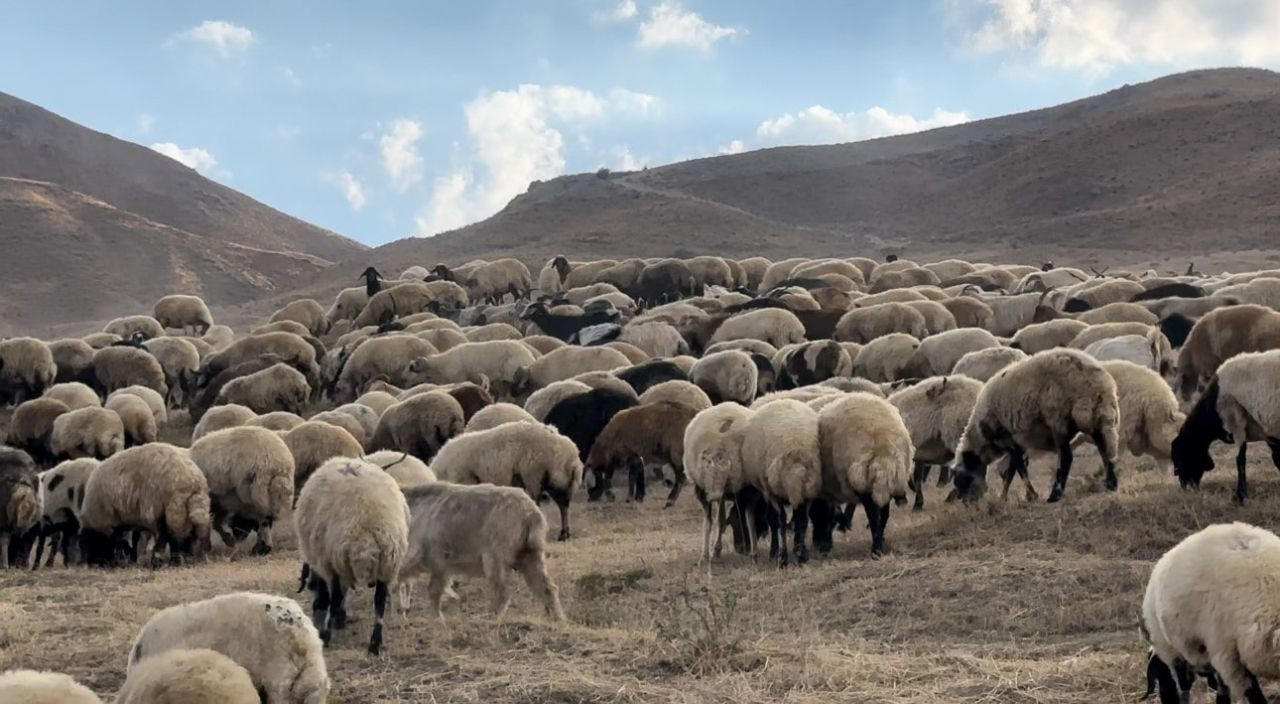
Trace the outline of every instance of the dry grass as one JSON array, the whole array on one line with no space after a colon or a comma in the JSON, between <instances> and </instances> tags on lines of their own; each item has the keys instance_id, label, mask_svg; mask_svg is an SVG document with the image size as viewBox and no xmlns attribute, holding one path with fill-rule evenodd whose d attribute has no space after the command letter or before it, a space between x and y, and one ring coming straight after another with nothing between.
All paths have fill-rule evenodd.
<instances>
[{"instance_id":1,"label":"dry grass","mask_svg":"<svg viewBox=\"0 0 1280 704\"><path fill-rule=\"evenodd\" d=\"M548 623L521 584L508 618L497 623L486 614L482 584L465 580L443 623L426 617L421 596L409 613L391 618L384 657L366 657L371 593L361 590L349 603L352 623L327 654L336 702L901 702L1000 702L1045 704L1129 700L1142 693L1144 654L1136 632L1136 615L1149 564L1177 540L1210 522L1237 519L1268 525L1267 508L1280 498L1280 485L1268 463L1254 466L1253 500L1242 510L1231 505L1228 472L1220 468L1200 494L1180 492L1168 475L1130 470L1117 494L1097 493L1089 476L1098 462L1084 454L1065 505L984 502L976 507L944 505L938 489L931 489L925 513L895 512L889 527L890 556L872 562L865 526L838 537L834 554L802 568L782 570L732 554L709 570L695 564L700 548L700 512L690 496L668 512L659 504L576 505L578 535L567 544L553 543L549 561L570 619L566 624ZM59 568L37 572L0 571L0 670L17 667L66 671L106 696L121 684L130 640L149 615L164 606L239 589L293 594L298 563L287 536L284 548L268 559L215 557L209 563L181 569L98 571ZM1048 467L1037 463L1032 479L1047 490ZM1149 461L1129 459L1128 468L1149 466Z\"/></svg>"}]
</instances>

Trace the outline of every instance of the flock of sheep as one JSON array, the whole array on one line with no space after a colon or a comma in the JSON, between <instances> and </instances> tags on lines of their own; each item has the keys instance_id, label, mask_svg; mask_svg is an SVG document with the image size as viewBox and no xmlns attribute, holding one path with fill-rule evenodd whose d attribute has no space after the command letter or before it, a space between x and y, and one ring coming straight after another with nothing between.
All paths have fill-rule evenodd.
<instances>
[{"instance_id":1,"label":"flock of sheep","mask_svg":"<svg viewBox=\"0 0 1280 704\"><path fill-rule=\"evenodd\" d=\"M80 339L0 341L0 404L15 406L0 457L0 564L34 569L55 564L179 563L213 549L269 554L276 522L291 518L302 561L300 587L313 593L311 619L289 598L243 592L164 609L150 620L134 642L120 702L324 702L328 689L322 648L345 623L350 590L371 587L374 615L367 650L379 653L391 589L406 606L415 581L424 580L435 615L458 575L483 578L498 616L510 602L509 573L518 572L551 618L565 617L544 558L549 525L537 503L549 498L559 511L558 539L571 539L570 503L583 487L588 500L614 499L614 474L625 475L627 500L643 501L651 481L667 485L666 507L691 483L705 515L701 560L719 559L724 529L732 529L736 550L756 557L758 537L770 534L770 557L785 565L831 551L835 530L849 531L858 506L865 512L873 556L884 554L891 507L910 500L919 511L931 468L965 501L984 495L989 465L997 462L1004 496L1019 477L1029 500L1028 453L1050 453L1058 462L1048 501L1062 500L1078 444L1097 447L1107 489L1116 489L1119 452L1151 456L1185 486L1198 486L1217 440L1237 446L1237 500L1246 499L1245 445L1265 439L1280 467L1280 270L1227 275L1086 272L1058 267L866 259L676 259L573 262L556 255L535 278L515 259L410 269L390 280L371 267L327 308L313 299L295 300L244 334L218 324L198 296L166 295L149 315L125 316ZM1280 575L1280 537L1240 524L1209 528L1168 553L1155 570L1143 609L1143 631L1152 648L1148 682L1164 702L1178 702L1199 675L1226 700L1263 701L1255 677L1280 677L1280 613L1266 594ZM79 702L99 699L63 675L22 671L0 675L0 701ZM158 441L162 429L193 424L189 448Z\"/></svg>"}]
</instances>

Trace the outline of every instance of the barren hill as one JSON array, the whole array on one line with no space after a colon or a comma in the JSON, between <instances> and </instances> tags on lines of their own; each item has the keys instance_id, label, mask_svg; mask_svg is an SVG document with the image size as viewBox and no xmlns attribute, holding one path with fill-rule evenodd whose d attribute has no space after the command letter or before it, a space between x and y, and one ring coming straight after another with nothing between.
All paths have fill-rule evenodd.
<instances>
[{"instance_id":1,"label":"barren hill","mask_svg":"<svg viewBox=\"0 0 1280 704\"><path fill-rule=\"evenodd\" d=\"M284 288L289 281L365 251L363 245L275 210L147 148L96 132L11 96L0 94L0 252L0 334L32 330L47 324L99 318L147 310L158 296L174 291L199 293L216 305L250 301Z\"/></svg>"},{"instance_id":2,"label":"barren hill","mask_svg":"<svg viewBox=\"0 0 1280 704\"><path fill-rule=\"evenodd\" d=\"M394 272L409 264L514 255L538 265L550 254L562 252L573 257L682 255L692 253L768 256L901 253L922 257L952 255L1033 261L1048 257L1080 264L1161 263L1181 260L1256 263L1257 250L1275 249L1280 239L1280 74L1255 69L1220 69L1179 74L1054 107L908 135L838 145L785 147L689 161L631 173L570 175L534 185L492 218L450 233L390 243L314 279L312 290L344 284L368 261Z\"/></svg>"}]
</instances>

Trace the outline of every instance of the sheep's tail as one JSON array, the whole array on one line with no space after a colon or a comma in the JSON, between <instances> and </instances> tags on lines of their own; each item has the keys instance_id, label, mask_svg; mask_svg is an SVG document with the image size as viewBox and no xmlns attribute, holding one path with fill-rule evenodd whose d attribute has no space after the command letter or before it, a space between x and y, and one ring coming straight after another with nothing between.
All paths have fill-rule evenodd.
<instances>
[{"instance_id":1,"label":"sheep's tail","mask_svg":"<svg viewBox=\"0 0 1280 704\"><path fill-rule=\"evenodd\" d=\"M11 524L16 527L33 526L38 522L43 511L41 498L37 490L25 485L16 487L10 499L10 510L12 511Z\"/></svg>"},{"instance_id":2,"label":"sheep's tail","mask_svg":"<svg viewBox=\"0 0 1280 704\"><path fill-rule=\"evenodd\" d=\"M395 540L386 530L364 531L364 536L351 540L346 549L347 561L354 583L372 586L378 582L395 582L401 562L405 555L407 546Z\"/></svg>"},{"instance_id":3,"label":"sheep's tail","mask_svg":"<svg viewBox=\"0 0 1280 704\"><path fill-rule=\"evenodd\" d=\"M889 454L880 453L870 459L867 464L870 492L875 503L880 506L888 505L891 499L901 504L906 501L909 481L912 473L912 464L910 456L905 459Z\"/></svg>"},{"instance_id":4,"label":"sheep's tail","mask_svg":"<svg viewBox=\"0 0 1280 704\"><path fill-rule=\"evenodd\" d=\"M198 490L188 494L173 497L165 508L164 519L169 530L175 536L193 536L202 542L209 537L211 522L210 500L207 491Z\"/></svg>"}]
</instances>

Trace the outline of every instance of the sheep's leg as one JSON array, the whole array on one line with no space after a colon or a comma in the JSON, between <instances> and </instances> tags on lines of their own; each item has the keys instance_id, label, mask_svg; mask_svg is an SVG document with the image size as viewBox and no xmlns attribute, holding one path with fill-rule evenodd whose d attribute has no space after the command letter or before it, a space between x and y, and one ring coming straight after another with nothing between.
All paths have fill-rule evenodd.
<instances>
[{"instance_id":1,"label":"sheep's leg","mask_svg":"<svg viewBox=\"0 0 1280 704\"><path fill-rule=\"evenodd\" d=\"M913 486L911 487L915 493L913 507L913 511L922 511L924 507L924 492L923 488L927 480L932 466L916 460L914 470L914 475L912 481Z\"/></svg>"},{"instance_id":2,"label":"sheep's leg","mask_svg":"<svg viewBox=\"0 0 1280 704\"><path fill-rule=\"evenodd\" d=\"M793 523L794 549L797 565L802 565L808 562L809 556L806 544L806 534L808 530L810 501L801 501L793 511L792 519Z\"/></svg>"},{"instance_id":3,"label":"sheep's leg","mask_svg":"<svg viewBox=\"0 0 1280 704\"><path fill-rule=\"evenodd\" d=\"M448 575L443 573L432 573L429 577L427 588L428 594L428 600L431 606L432 612L437 619L443 619L442 605L442 601L448 582Z\"/></svg>"},{"instance_id":4,"label":"sheep's leg","mask_svg":"<svg viewBox=\"0 0 1280 704\"><path fill-rule=\"evenodd\" d=\"M330 583L329 622L333 629L340 630L344 629L346 625L347 616L345 608L345 592L339 579L335 576Z\"/></svg>"},{"instance_id":5,"label":"sheep's leg","mask_svg":"<svg viewBox=\"0 0 1280 704\"><path fill-rule=\"evenodd\" d=\"M566 619L558 597L558 590L547 573L545 562L541 555L529 555L520 562L519 569L527 585L532 593L542 601L546 614L559 622Z\"/></svg>"},{"instance_id":6,"label":"sheep's leg","mask_svg":"<svg viewBox=\"0 0 1280 704\"><path fill-rule=\"evenodd\" d=\"M1021 475L1029 488L1030 484L1027 478L1026 461L1026 456L1018 450L1014 450L1009 452L1005 460L1006 464L1001 473L1002 483L1001 500L1006 502L1010 487L1015 476Z\"/></svg>"},{"instance_id":7,"label":"sheep's leg","mask_svg":"<svg viewBox=\"0 0 1280 704\"><path fill-rule=\"evenodd\" d=\"M1241 440L1238 444L1238 449L1236 458L1237 480L1237 484L1235 494L1235 502L1239 505L1243 505L1248 494L1246 473L1247 461L1247 441Z\"/></svg>"},{"instance_id":8,"label":"sheep's leg","mask_svg":"<svg viewBox=\"0 0 1280 704\"><path fill-rule=\"evenodd\" d=\"M321 579L315 579L310 581L310 586L313 592L312 611L313 624L319 630L321 639L324 645L328 646L331 634L328 628L327 617L330 601L330 596L326 582Z\"/></svg>"},{"instance_id":9,"label":"sheep's leg","mask_svg":"<svg viewBox=\"0 0 1280 704\"><path fill-rule=\"evenodd\" d=\"M491 611L495 619L500 619L504 616L510 601L509 586L507 582L504 565L489 557L482 559L485 576L489 582L491 602Z\"/></svg>"},{"instance_id":10,"label":"sheep's leg","mask_svg":"<svg viewBox=\"0 0 1280 704\"><path fill-rule=\"evenodd\" d=\"M943 463L945 464L940 465L936 487L945 487L949 485L953 478L953 473L949 464Z\"/></svg>"},{"instance_id":11,"label":"sheep's leg","mask_svg":"<svg viewBox=\"0 0 1280 704\"><path fill-rule=\"evenodd\" d=\"M778 544L779 550L779 567L784 568L788 565L789 559L789 554L786 537L787 517L787 505L780 499L774 501L774 508L778 515L777 526L771 531L776 537L775 539Z\"/></svg>"},{"instance_id":12,"label":"sheep's leg","mask_svg":"<svg viewBox=\"0 0 1280 704\"><path fill-rule=\"evenodd\" d=\"M755 522L751 515L752 511L752 506L746 499L744 491L740 491L736 500L736 506L743 533L746 537L747 541L747 553L753 561L757 561L756 546L757 538Z\"/></svg>"},{"instance_id":13,"label":"sheep's leg","mask_svg":"<svg viewBox=\"0 0 1280 704\"><path fill-rule=\"evenodd\" d=\"M871 533L872 540L871 553L873 558L879 558L884 552L884 541L883 530L884 524L881 518L882 511L887 514L888 506L882 507L878 506L870 494L859 495L859 500L867 516L869 529Z\"/></svg>"},{"instance_id":14,"label":"sheep's leg","mask_svg":"<svg viewBox=\"0 0 1280 704\"><path fill-rule=\"evenodd\" d=\"M0 569L6 569L12 566L10 558L9 549L11 540L10 535L7 533L0 533Z\"/></svg>"},{"instance_id":15,"label":"sheep's leg","mask_svg":"<svg viewBox=\"0 0 1280 704\"><path fill-rule=\"evenodd\" d=\"M377 656L380 652L383 641L383 623L389 592L388 584L384 581L378 581L375 586L373 603L375 619L368 648L369 654Z\"/></svg>"},{"instance_id":16,"label":"sheep's leg","mask_svg":"<svg viewBox=\"0 0 1280 704\"><path fill-rule=\"evenodd\" d=\"M1248 673L1249 684L1245 692L1245 696L1247 704L1268 704L1269 701L1263 692L1257 679L1252 673Z\"/></svg>"},{"instance_id":17,"label":"sheep's leg","mask_svg":"<svg viewBox=\"0 0 1280 704\"><path fill-rule=\"evenodd\" d=\"M716 522L713 529L716 535L714 550L712 554L715 559L719 559L722 554L722 542L726 521L725 499L723 495L716 501L717 509L715 518Z\"/></svg>"},{"instance_id":18,"label":"sheep's leg","mask_svg":"<svg viewBox=\"0 0 1280 704\"><path fill-rule=\"evenodd\" d=\"M1280 471L1280 438L1267 438L1266 441L1271 453L1271 457L1273 464Z\"/></svg>"},{"instance_id":19,"label":"sheep's leg","mask_svg":"<svg viewBox=\"0 0 1280 704\"><path fill-rule=\"evenodd\" d=\"M39 531L36 538L35 553L35 557L30 568L34 571L38 569L42 560L46 538L45 531L42 527L37 529ZM51 567L53 563L57 550L57 541L51 541L49 560L45 567Z\"/></svg>"},{"instance_id":20,"label":"sheep's leg","mask_svg":"<svg viewBox=\"0 0 1280 704\"><path fill-rule=\"evenodd\" d=\"M569 507L570 499L568 493L560 490L547 490L547 493L559 509L561 526L557 540L564 541L569 539L571 534L570 527Z\"/></svg>"},{"instance_id":21,"label":"sheep's leg","mask_svg":"<svg viewBox=\"0 0 1280 704\"><path fill-rule=\"evenodd\" d=\"M810 502L809 516L812 520L813 530L813 542L815 547L820 555L828 555L833 547L834 519L834 507L827 500L815 500Z\"/></svg>"},{"instance_id":22,"label":"sheep's leg","mask_svg":"<svg viewBox=\"0 0 1280 704\"><path fill-rule=\"evenodd\" d=\"M1052 489L1047 503L1054 503L1060 501L1064 495L1073 459L1073 453L1069 437L1064 441L1060 441L1058 449L1059 459L1059 464Z\"/></svg>"},{"instance_id":23,"label":"sheep's leg","mask_svg":"<svg viewBox=\"0 0 1280 704\"><path fill-rule=\"evenodd\" d=\"M664 508L670 508L675 504L681 492L686 480L683 470L680 467L673 465L675 480L667 498Z\"/></svg>"},{"instance_id":24,"label":"sheep's leg","mask_svg":"<svg viewBox=\"0 0 1280 704\"><path fill-rule=\"evenodd\" d=\"M780 534L779 517L777 512L770 504L767 500L764 500L764 506L767 513L767 519L769 524L770 534L770 547L769 558L774 559L778 558L780 550L779 541Z\"/></svg>"},{"instance_id":25,"label":"sheep's leg","mask_svg":"<svg viewBox=\"0 0 1280 704\"><path fill-rule=\"evenodd\" d=\"M705 491L698 487L695 493L704 513L703 530L703 548L700 562L710 563L711 558L711 537L713 529L712 508L712 502L707 499Z\"/></svg>"},{"instance_id":26,"label":"sheep's leg","mask_svg":"<svg viewBox=\"0 0 1280 704\"><path fill-rule=\"evenodd\" d=\"M1097 431L1092 434L1091 438L1098 451L1103 463L1104 475L1104 486L1109 491L1116 491L1118 487L1118 478L1114 461L1108 458L1106 439L1102 431Z\"/></svg>"},{"instance_id":27,"label":"sheep's leg","mask_svg":"<svg viewBox=\"0 0 1280 704\"><path fill-rule=\"evenodd\" d=\"M272 526L272 521L268 520L258 526L257 531L257 540L250 554L264 556L269 554L273 549L271 536Z\"/></svg>"}]
</instances>

